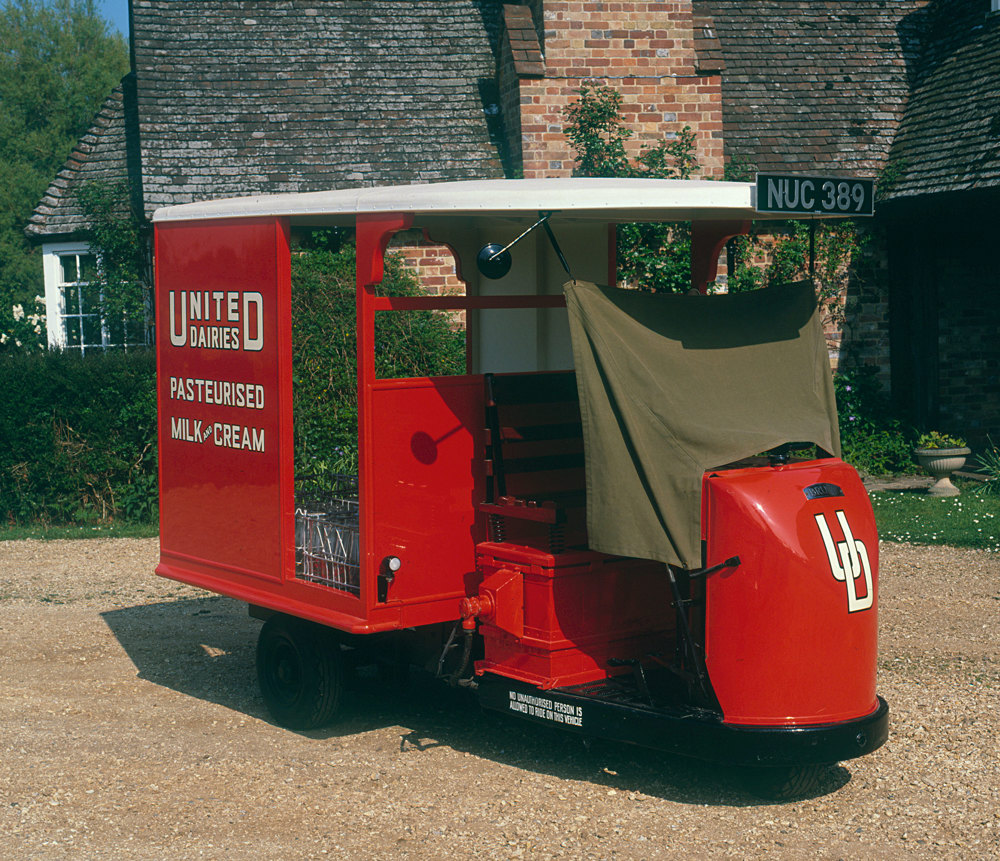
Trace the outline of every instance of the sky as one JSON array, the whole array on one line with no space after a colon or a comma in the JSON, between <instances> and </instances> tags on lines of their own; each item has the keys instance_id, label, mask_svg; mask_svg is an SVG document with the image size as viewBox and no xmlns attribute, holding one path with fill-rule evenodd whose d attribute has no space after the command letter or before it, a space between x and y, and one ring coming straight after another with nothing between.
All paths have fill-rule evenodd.
<instances>
[{"instance_id":1,"label":"sky","mask_svg":"<svg viewBox=\"0 0 1000 861\"><path fill-rule=\"evenodd\" d=\"M106 19L125 36L128 37L128 0L98 0L98 6L102 16Z\"/></svg>"}]
</instances>

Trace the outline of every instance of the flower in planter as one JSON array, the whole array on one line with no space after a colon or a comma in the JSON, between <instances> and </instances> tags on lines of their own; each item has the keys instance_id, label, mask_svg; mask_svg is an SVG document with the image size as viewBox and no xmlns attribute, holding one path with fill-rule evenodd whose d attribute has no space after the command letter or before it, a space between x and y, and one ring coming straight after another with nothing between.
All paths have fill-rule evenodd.
<instances>
[{"instance_id":1,"label":"flower in planter","mask_svg":"<svg viewBox=\"0 0 1000 861\"><path fill-rule=\"evenodd\" d=\"M965 440L961 438L952 436L936 431L931 431L921 435L918 439L915 448L918 450L931 450L942 449L965 448L967 444Z\"/></svg>"},{"instance_id":2,"label":"flower in planter","mask_svg":"<svg viewBox=\"0 0 1000 861\"><path fill-rule=\"evenodd\" d=\"M960 493L950 480L950 475L963 467L967 456L971 452L966 446L965 440L935 431L922 434L918 439L914 453L922 468L937 479L928 491L930 496L955 496Z\"/></svg>"}]
</instances>

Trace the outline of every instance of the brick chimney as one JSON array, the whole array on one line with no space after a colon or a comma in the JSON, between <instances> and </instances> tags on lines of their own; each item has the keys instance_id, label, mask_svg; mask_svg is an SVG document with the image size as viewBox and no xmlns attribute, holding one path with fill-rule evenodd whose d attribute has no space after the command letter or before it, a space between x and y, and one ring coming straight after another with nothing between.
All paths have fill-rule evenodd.
<instances>
[{"instance_id":1,"label":"brick chimney","mask_svg":"<svg viewBox=\"0 0 1000 861\"><path fill-rule=\"evenodd\" d=\"M610 85L623 95L623 117L634 134L629 145L634 156L644 144L655 144L689 125L695 133L702 176L721 177L723 161L721 91L721 57L710 19L693 13L691 0L668 2L608 2L604 0L531 0L523 5L504 5L504 26L499 63L499 81L511 164L527 178L570 176L576 160L562 133L565 106L576 99L581 86Z\"/></svg>"}]
</instances>

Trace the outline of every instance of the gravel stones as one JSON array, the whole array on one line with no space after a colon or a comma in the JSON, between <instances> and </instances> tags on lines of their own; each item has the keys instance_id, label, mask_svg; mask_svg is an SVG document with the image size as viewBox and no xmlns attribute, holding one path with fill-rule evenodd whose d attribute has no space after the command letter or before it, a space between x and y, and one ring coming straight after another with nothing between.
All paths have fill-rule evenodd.
<instances>
[{"instance_id":1,"label":"gravel stones","mask_svg":"<svg viewBox=\"0 0 1000 861\"><path fill-rule=\"evenodd\" d=\"M1000 557L980 551L881 544L880 691L893 708L890 741L874 755L829 769L820 794L791 804L763 804L743 792L729 770L633 748L595 742L588 751L572 736L482 712L466 692L447 690L417 675L406 690L387 689L374 674L357 679L342 723L322 732L294 733L269 724L256 688L253 655L258 626L239 603L155 577L156 539L0 542L0 857L33 859L353 858L651 858L746 857L767 853L777 858L926 857L994 858L1000 855L1000 674L996 636L1000 621Z\"/></svg>"}]
</instances>

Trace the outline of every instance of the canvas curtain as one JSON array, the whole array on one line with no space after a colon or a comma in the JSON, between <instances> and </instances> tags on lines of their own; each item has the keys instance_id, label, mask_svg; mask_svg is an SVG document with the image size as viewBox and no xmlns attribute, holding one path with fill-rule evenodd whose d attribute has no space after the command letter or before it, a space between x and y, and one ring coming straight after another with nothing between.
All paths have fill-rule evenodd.
<instances>
[{"instance_id":1,"label":"canvas curtain","mask_svg":"<svg viewBox=\"0 0 1000 861\"><path fill-rule=\"evenodd\" d=\"M703 296L640 293L573 281L565 285L584 432L589 543L592 549L611 554L653 559L690 568L701 567L700 514L702 473L788 442L811 442L839 457L840 447L835 398L826 347L813 290L807 283L729 295Z\"/></svg>"}]
</instances>

